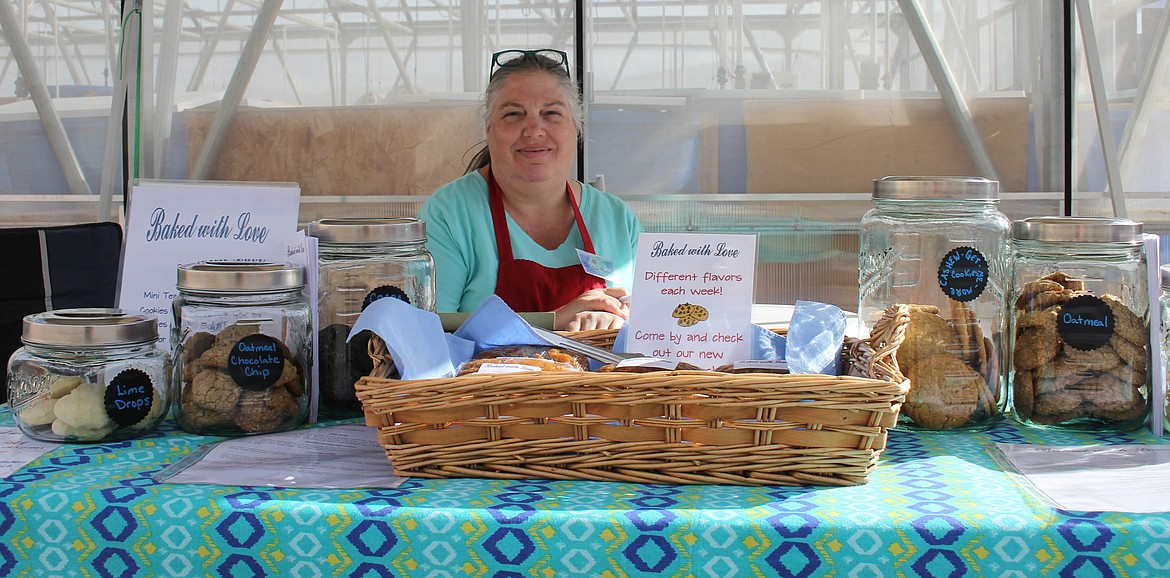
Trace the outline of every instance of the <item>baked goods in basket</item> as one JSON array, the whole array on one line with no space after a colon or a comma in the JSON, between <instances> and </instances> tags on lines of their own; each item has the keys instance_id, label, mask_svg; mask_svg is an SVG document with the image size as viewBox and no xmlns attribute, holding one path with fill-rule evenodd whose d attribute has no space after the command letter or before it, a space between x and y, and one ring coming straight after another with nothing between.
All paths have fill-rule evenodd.
<instances>
[{"instance_id":1,"label":"baked goods in basket","mask_svg":"<svg viewBox=\"0 0 1170 578\"><path fill-rule=\"evenodd\" d=\"M627 359L614 363L604 365L598 368L598 372L645 373L667 371L700 370L700 367L684 362L672 362L663 359L644 357L636 357Z\"/></svg>"},{"instance_id":2,"label":"baked goods in basket","mask_svg":"<svg viewBox=\"0 0 1170 578\"><path fill-rule=\"evenodd\" d=\"M534 357L491 357L489 358L473 359L461 364L457 372L457 376L461 376L479 373L502 373L512 371L574 372L586 371L574 363Z\"/></svg>"},{"instance_id":3,"label":"baked goods in basket","mask_svg":"<svg viewBox=\"0 0 1170 578\"><path fill-rule=\"evenodd\" d=\"M573 366L578 370L585 371L589 369L588 357L555 347L544 345L509 345L486 349L475 355L474 359L498 358L502 357L513 358L527 358L544 359L560 363L565 363Z\"/></svg>"}]
</instances>

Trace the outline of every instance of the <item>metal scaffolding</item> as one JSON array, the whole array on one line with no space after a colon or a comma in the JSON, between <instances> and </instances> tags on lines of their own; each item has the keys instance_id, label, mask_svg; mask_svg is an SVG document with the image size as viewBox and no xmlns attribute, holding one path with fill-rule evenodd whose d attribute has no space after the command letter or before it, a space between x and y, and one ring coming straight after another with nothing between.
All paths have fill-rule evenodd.
<instances>
[{"instance_id":1,"label":"metal scaffolding","mask_svg":"<svg viewBox=\"0 0 1170 578\"><path fill-rule=\"evenodd\" d=\"M205 178L232 115L250 93L282 84L297 105L334 106L453 93L478 93L486 76L484 56L505 41L550 44L571 48L575 17L587 17L586 42L593 74L586 77L586 94L609 90L617 95L658 90L665 94L682 89L800 91L888 90L938 92L977 170L990 179L997 174L964 100L973 95L1017 90L1031 95L1041 190L1054 190L1065 139L1058 127L1060 79L1038 83L1028 63L1043 61L1060 35L1060 24L1050 22L1057 0L826 0L591 1L529 0L424 1L282 0L150 0L127 3L124 11L111 0L75 0L51 4L4 0L0 16L10 54L0 67L0 80L14 78L10 64L15 61L74 194L92 194L53 107L53 89L62 84L112 86L112 118L121 123L124 106L134 139L126 143L133 165L127 178L165 175L170 122L178 85L189 91L223 91L219 111L191 178ZM630 72L636 61L644 67L648 54L658 54L662 82L646 90ZM101 192L104 198L121 187L107 173L121 173L121 159L107 150ZM264 87L249 86L259 61L266 53L279 70ZM1138 132L1128 127L1119 151L1122 175ZM231 80L210 85L209 73L231 66ZM696 69L701 54L714 54L715 70ZM1163 19L1155 61L1164 61L1166 27ZM809 61L819 63L815 79L797 65ZM1000 44L1017 57L1007 64L999 62ZM66 81L48 82L39 71L51 69ZM364 79L367 90L355 99L349 92ZM1094 91L1095 102L1107 112L1105 96ZM600 64L607 70L604 84L598 84ZM997 38L1006 24L1015 33ZM1141 98L1136 115L1149 109ZM1099 66L1088 70L1100 80Z\"/></svg>"}]
</instances>

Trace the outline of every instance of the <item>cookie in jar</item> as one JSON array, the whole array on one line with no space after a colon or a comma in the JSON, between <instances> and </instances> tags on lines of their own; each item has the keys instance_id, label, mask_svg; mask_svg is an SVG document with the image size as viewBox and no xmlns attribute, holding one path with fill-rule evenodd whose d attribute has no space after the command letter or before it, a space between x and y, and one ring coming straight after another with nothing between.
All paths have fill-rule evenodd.
<instances>
[{"instance_id":1,"label":"cookie in jar","mask_svg":"<svg viewBox=\"0 0 1170 578\"><path fill-rule=\"evenodd\" d=\"M1013 227L1014 275L1011 324L1012 345L1010 351L1012 416L1025 425L1054 428L1101 430L1132 430L1144 424L1150 409L1150 340L1147 277L1141 224L1129 220L1082 217L1039 217L1016 222Z\"/></svg>"},{"instance_id":2,"label":"cookie in jar","mask_svg":"<svg viewBox=\"0 0 1170 578\"><path fill-rule=\"evenodd\" d=\"M166 415L170 397L170 357L158 344L158 322L153 315L127 313L117 309L66 309L26 316L23 321L22 346L10 358L8 368L8 394L15 421L25 435L42 441L77 443L110 442L140 437L152 431Z\"/></svg>"},{"instance_id":3,"label":"cookie in jar","mask_svg":"<svg viewBox=\"0 0 1170 578\"><path fill-rule=\"evenodd\" d=\"M894 357L911 386L899 415L902 425L923 430L963 430L989 427L999 420L1006 405L1000 363L1000 337L1006 324L1005 294L1010 286L1007 243L1010 221L998 210L999 182L969 177L888 177L874 181L873 208L861 220L859 263L859 316L866 332L873 330L889 307L908 308L909 318L904 338Z\"/></svg>"},{"instance_id":4,"label":"cookie in jar","mask_svg":"<svg viewBox=\"0 0 1170 578\"><path fill-rule=\"evenodd\" d=\"M209 262L181 266L178 271L178 295L173 303L172 346L174 351L175 417L181 429L204 435L236 436L284 431L301 425L307 416L312 355L311 315L304 289L303 270L298 266L271 263Z\"/></svg>"}]
</instances>

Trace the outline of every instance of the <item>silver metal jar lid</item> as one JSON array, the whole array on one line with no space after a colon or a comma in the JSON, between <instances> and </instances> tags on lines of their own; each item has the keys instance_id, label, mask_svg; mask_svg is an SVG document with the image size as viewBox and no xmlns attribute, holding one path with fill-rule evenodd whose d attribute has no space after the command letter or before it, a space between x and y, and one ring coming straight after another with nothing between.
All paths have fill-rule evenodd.
<instances>
[{"instance_id":1,"label":"silver metal jar lid","mask_svg":"<svg viewBox=\"0 0 1170 578\"><path fill-rule=\"evenodd\" d=\"M222 261L210 261L179 266L177 273L177 287L181 290L238 293L281 291L298 289L304 286L304 275L302 267L286 263Z\"/></svg>"},{"instance_id":2,"label":"silver metal jar lid","mask_svg":"<svg viewBox=\"0 0 1170 578\"><path fill-rule=\"evenodd\" d=\"M1000 182L979 177L933 176L889 176L874 180L873 199L904 200L952 200L997 201L999 196Z\"/></svg>"},{"instance_id":3,"label":"silver metal jar lid","mask_svg":"<svg viewBox=\"0 0 1170 578\"><path fill-rule=\"evenodd\" d=\"M415 218L332 218L308 222L307 234L325 242L338 243L405 243L426 241L425 221Z\"/></svg>"},{"instance_id":4,"label":"silver metal jar lid","mask_svg":"<svg viewBox=\"0 0 1170 578\"><path fill-rule=\"evenodd\" d=\"M1127 219L1099 217L1069 217L1048 216L1027 218L1013 222L1012 235L1013 239L1055 243L1102 243L1139 244L1143 242L1143 224Z\"/></svg>"},{"instance_id":5,"label":"silver metal jar lid","mask_svg":"<svg viewBox=\"0 0 1170 578\"><path fill-rule=\"evenodd\" d=\"M149 314L129 313L117 308L79 308L75 309L64 309L24 316L22 340L25 344L53 346L109 346L151 342L158 339L158 322L156 316Z\"/></svg>"}]
</instances>

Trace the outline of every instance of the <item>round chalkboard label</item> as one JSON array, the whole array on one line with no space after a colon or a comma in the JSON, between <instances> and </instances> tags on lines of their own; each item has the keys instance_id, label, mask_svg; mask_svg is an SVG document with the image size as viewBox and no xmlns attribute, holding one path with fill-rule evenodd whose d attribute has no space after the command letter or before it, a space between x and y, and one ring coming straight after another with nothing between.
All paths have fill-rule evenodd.
<instances>
[{"instance_id":1,"label":"round chalkboard label","mask_svg":"<svg viewBox=\"0 0 1170 578\"><path fill-rule=\"evenodd\" d=\"M278 340L263 334L253 334L240 339L231 350L228 360L228 371L235 383L244 389L252 391L263 391L275 384L279 379L284 368L285 356L283 346Z\"/></svg>"},{"instance_id":2,"label":"round chalkboard label","mask_svg":"<svg viewBox=\"0 0 1170 578\"><path fill-rule=\"evenodd\" d=\"M976 249L971 247L962 246L953 249L946 254L940 262L938 268L938 281L940 289L952 300L963 302L970 302L977 298L987 286L989 273L989 265L983 254Z\"/></svg>"},{"instance_id":3,"label":"round chalkboard label","mask_svg":"<svg viewBox=\"0 0 1170 578\"><path fill-rule=\"evenodd\" d=\"M1082 295L1072 299L1061 306L1058 313L1057 328L1060 336L1066 344L1076 349L1088 351L1097 349L1108 343L1113 334L1115 321L1110 307L1099 298L1089 295Z\"/></svg>"},{"instance_id":4,"label":"round chalkboard label","mask_svg":"<svg viewBox=\"0 0 1170 578\"><path fill-rule=\"evenodd\" d=\"M362 311L375 301L385 298L394 298L409 304L412 302L404 291L396 286L388 285L384 285L376 288L368 293L365 297L362 304Z\"/></svg>"},{"instance_id":5,"label":"round chalkboard label","mask_svg":"<svg viewBox=\"0 0 1170 578\"><path fill-rule=\"evenodd\" d=\"M125 369L117 374L109 383L105 390L104 401L105 409L111 420L120 427L129 426L139 423L148 415L155 400L155 393L153 384L149 375L140 369Z\"/></svg>"}]
</instances>

